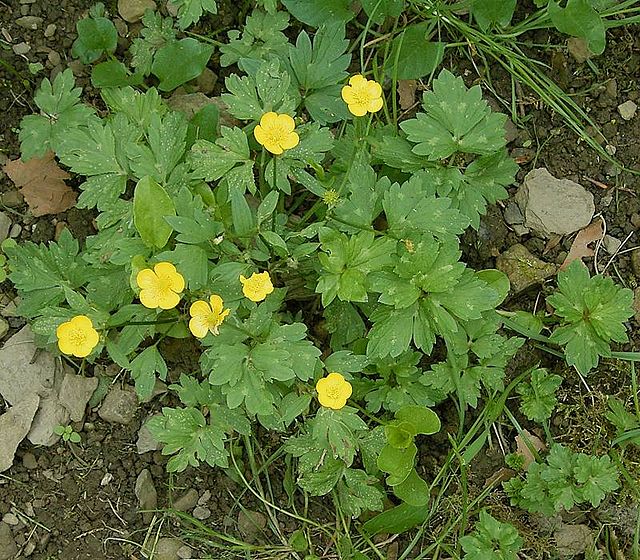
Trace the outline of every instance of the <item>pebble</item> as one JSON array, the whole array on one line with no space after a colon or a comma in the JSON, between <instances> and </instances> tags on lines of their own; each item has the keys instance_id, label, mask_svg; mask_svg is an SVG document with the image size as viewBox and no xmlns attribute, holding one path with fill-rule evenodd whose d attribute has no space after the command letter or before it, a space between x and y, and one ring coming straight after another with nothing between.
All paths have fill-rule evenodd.
<instances>
[{"instance_id":1,"label":"pebble","mask_svg":"<svg viewBox=\"0 0 640 560\"><path fill-rule=\"evenodd\" d=\"M35 0L20 0L20 4L33 4L37 1Z\"/></svg>"},{"instance_id":2,"label":"pebble","mask_svg":"<svg viewBox=\"0 0 640 560\"><path fill-rule=\"evenodd\" d=\"M183 547L183 543L179 540L175 538L171 538L163 537L158 540L155 546L153 557L156 560L179 560L178 551Z\"/></svg>"},{"instance_id":3,"label":"pebble","mask_svg":"<svg viewBox=\"0 0 640 560\"><path fill-rule=\"evenodd\" d=\"M155 12L156 6L155 0L118 0L118 12L120 15L126 22L133 23L140 21L146 10L150 9Z\"/></svg>"},{"instance_id":4,"label":"pebble","mask_svg":"<svg viewBox=\"0 0 640 560\"><path fill-rule=\"evenodd\" d=\"M603 237L603 244L606 251L611 255L615 254L619 249L622 243L622 241L608 234Z\"/></svg>"},{"instance_id":5,"label":"pebble","mask_svg":"<svg viewBox=\"0 0 640 560\"><path fill-rule=\"evenodd\" d=\"M4 337L7 333L9 330L9 324L5 319L1 318L0 319L0 338Z\"/></svg>"},{"instance_id":6,"label":"pebble","mask_svg":"<svg viewBox=\"0 0 640 560\"><path fill-rule=\"evenodd\" d=\"M635 228L640 228L640 213L636 212L634 212L631 216L630 220L632 224Z\"/></svg>"},{"instance_id":7,"label":"pebble","mask_svg":"<svg viewBox=\"0 0 640 560\"><path fill-rule=\"evenodd\" d=\"M31 49L30 45L25 42L21 42L13 46L13 52L17 55L24 55L30 51Z\"/></svg>"},{"instance_id":8,"label":"pebble","mask_svg":"<svg viewBox=\"0 0 640 560\"><path fill-rule=\"evenodd\" d=\"M630 100L618 105L618 111L620 115L624 120L628 121L632 119L636 115L637 107L638 107L636 103Z\"/></svg>"},{"instance_id":9,"label":"pebble","mask_svg":"<svg viewBox=\"0 0 640 560\"><path fill-rule=\"evenodd\" d=\"M57 27L55 24L50 24L45 28L44 35L47 39L53 37L56 31Z\"/></svg>"},{"instance_id":10,"label":"pebble","mask_svg":"<svg viewBox=\"0 0 640 560\"><path fill-rule=\"evenodd\" d=\"M143 469L140 473L137 478L134 491L139 503L139 509L145 511L144 516L151 516L151 511L157 508L157 493L150 471L147 469Z\"/></svg>"},{"instance_id":11,"label":"pebble","mask_svg":"<svg viewBox=\"0 0 640 560\"><path fill-rule=\"evenodd\" d=\"M12 223L11 220L7 214L3 212L0 212L0 243L8 237L10 229Z\"/></svg>"},{"instance_id":12,"label":"pebble","mask_svg":"<svg viewBox=\"0 0 640 560\"><path fill-rule=\"evenodd\" d=\"M198 500L198 505L202 506L204 505L210 500L211 496L211 492L207 489Z\"/></svg>"},{"instance_id":13,"label":"pebble","mask_svg":"<svg viewBox=\"0 0 640 560\"><path fill-rule=\"evenodd\" d=\"M542 283L547 278L556 273L556 266L550 263L545 262L533 256L523 244L516 244L497 257L496 262L496 268L507 275L511 284L512 293L518 293L526 289L531 286Z\"/></svg>"},{"instance_id":14,"label":"pebble","mask_svg":"<svg viewBox=\"0 0 640 560\"><path fill-rule=\"evenodd\" d=\"M211 515L211 513L212 513L210 509L202 506L198 506L194 508L193 512L192 512L194 517L199 520L204 520L208 519Z\"/></svg>"},{"instance_id":15,"label":"pebble","mask_svg":"<svg viewBox=\"0 0 640 560\"><path fill-rule=\"evenodd\" d=\"M16 18L15 23L19 26L28 29L36 30L41 23L43 22L43 18L35 16L22 16L24 17Z\"/></svg>"},{"instance_id":16,"label":"pebble","mask_svg":"<svg viewBox=\"0 0 640 560\"><path fill-rule=\"evenodd\" d=\"M11 208L15 208L21 206L24 202L24 197L19 191L15 190L10 190L2 194L1 200L3 205Z\"/></svg>"},{"instance_id":17,"label":"pebble","mask_svg":"<svg viewBox=\"0 0 640 560\"><path fill-rule=\"evenodd\" d=\"M195 507L198 501L198 493L195 489L191 488L183 495L179 498L173 502L173 509L184 512L189 511Z\"/></svg>"},{"instance_id":18,"label":"pebble","mask_svg":"<svg viewBox=\"0 0 640 560\"><path fill-rule=\"evenodd\" d=\"M631 263L633 271L636 276L636 277L640 278L640 249L635 249L635 250L631 252Z\"/></svg>"},{"instance_id":19,"label":"pebble","mask_svg":"<svg viewBox=\"0 0 640 560\"><path fill-rule=\"evenodd\" d=\"M198 90L204 94L209 94L213 92L218 79L218 77L213 71L206 67L196 80Z\"/></svg>"},{"instance_id":20,"label":"pebble","mask_svg":"<svg viewBox=\"0 0 640 560\"><path fill-rule=\"evenodd\" d=\"M10 230L9 235L12 238L17 238L20 234L22 231L22 227L21 225L16 223L15 225L14 223Z\"/></svg>"},{"instance_id":21,"label":"pebble","mask_svg":"<svg viewBox=\"0 0 640 560\"><path fill-rule=\"evenodd\" d=\"M28 452L24 454L23 459L22 459L24 467L30 470L37 469L38 465L37 461L33 453Z\"/></svg>"},{"instance_id":22,"label":"pebble","mask_svg":"<svg viewBox=\"0 0 640 560\"><path fill-rule=\"evenodd\" d=\"M6 523L0 522L0 560L12 560L17 556L18 548L16 544L10 528Z\"/></svg>"},{"instance_id":23,"label":"pebble","mask_svg":"<svg viewBox=\"0 0 640 560\"><path fill-rule=\"evenodd\" d=\"M47 57L48 61L52 67L56 66L61 63L61 58L60 54L53 50L49 52Z\"/></svg>"},{"instance_id":24,"label":"pebble","mask_svg":"<svg viewBox=\"0 0 640 560\"><path fill-rule=\"evenodd\" d=\"M505 208L503 214L506 223L510 225L517 224L521 224L524 222L524 218L520 209L517 204L513 202L509 202Z\"/></svg>"},{"instance_id":25,"label":"pebble","mask_svg":"<svg viewBox=\"0 0 640 560\"><path fill-rule=\"evenodd\" d=\"M123 390L116 387L113 387L105 398L97 414L107 422L111 423L128 424L134 418L138 405L138 401L135 392L131 390Z\"/></svg>"},{"instance_id":26,"label":"pebble","mask_svg":"<svg viewBox=\"0 0 640 560\"><path fill-rule=\"evenodd\" d=\"M15 514L11 513L6 513L2 518L2 522L6 523L8 525L14 526L19 524L19 520L17 516Z\"/></svg>"}]
</instances>

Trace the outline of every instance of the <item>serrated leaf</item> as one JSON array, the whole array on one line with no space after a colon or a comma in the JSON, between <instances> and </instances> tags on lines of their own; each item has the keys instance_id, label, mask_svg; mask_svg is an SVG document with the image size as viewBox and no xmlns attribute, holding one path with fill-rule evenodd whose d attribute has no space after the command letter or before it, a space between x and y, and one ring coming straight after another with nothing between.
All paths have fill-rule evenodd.
<instances>
[{"instance_id":1,"label":"serrated leaf","mask_svg":"<svg viewBox=\"0 0 640 560\"><path fill-rule=\"evenodd\" d=\"M198 22L204 13L217 14L217 7L216 0L169 0L171 5L178 9L178 24L180 28L184 30L191 25Z\"/></svg>"},{"instance_id":2,"label":"serrated leaf","mask_svg":"<svg viewBox=\"0 0 640 560\"><path fill-rule=\"evenodd\" d=\"M152 395L156 380L156 373L162 381L166 378L167 370L167 366L163 358L155 346L150 346L143 351L131 361L131 375L134 380L136 392L140 401L144 401Z\"/></svg>"},{"instance_id":3,"label":"serrated leaf","mask_svg":"<svg viewBox=\"0 0 640 560\"><path fill-rule=\"evenodd\" d=\"M378 481L373 477L370 477L367 473L359 469L345 469L343 476L343 483L338 483L338 498L346 514L353 518L357 517L364 511L381 511L383 507L384 494L373 485Z\"/></svg>"},{"instance_id":4,"label":"serrated leaf","mask_svg":"<svg viewBox=\"0 0 640 560\"><path fill-rule=\"evenodd\" d=\"M531 373L531 381L522 383L517 386L517 391L521 398L521 402L520 409L530 420L542 423L549 419L557 402L555 392L562 382L562 378L554 374L549 374L544 368L536 368Z\"/></svg>"}]
</instances>

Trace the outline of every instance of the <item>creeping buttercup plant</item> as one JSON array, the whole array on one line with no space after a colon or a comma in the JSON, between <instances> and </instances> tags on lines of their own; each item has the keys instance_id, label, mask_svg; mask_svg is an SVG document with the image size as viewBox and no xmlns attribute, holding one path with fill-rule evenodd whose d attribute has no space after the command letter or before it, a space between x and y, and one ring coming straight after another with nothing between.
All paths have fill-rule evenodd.
<instances>
[{"instance_id":1,"label":"creeping buttercup plant","mask_svg":"<svg viewBox=\"0 0 640 560\"><path fill-rule=\"evenodd\" d=\"M150 397L157 379L166 380L171 366L163 351L168 337L198 348L198 368L170 386L183 405L165 408L147 424L169 458L169 472L203 464L224 468L231 466L230 441L252 434L257 424L282 435L285 453L296 459L298 487L315 496L333 493L343 510L355 517L368 510L381 511L389 494L409 508L424 508L433 492L417 461L419 445L441 429L437 414L430 408L451 398L459 413L504 393L507 364L525 339L502 335L498 308L510 292L507 277L495 270L474 271L461 260L460 235L469 227L477 229L488 205L505 198L518 168L505 151L504 116L491 111L478 86L468 87L448 70L442 70L425 93L415 116L396 125L389 112L383 74L361 67L355 72L343 23L328 21L311 34L302 30L291 43L283 33L289 17L267 1L249 17L243 33L230 33L230 42L221 47L223 65L238 65L225 81L225 120L212 103L189 118L168 106L160 92L168 92L200 74L214 47L191 37L178 40L179 32L206 12L215 13L215 1L174 0L179 22L147 11L141 32L131 45L131 68L115 60L100 62L112 44L90 45L81 31L76 50L95 65L91 82L100 89L104 111L85 105L70 69L43 81L34 98L40 113L24 118L20 134L23 160L53 150L59 162L80 177L79 207L96 211L96 233L81 243L65 229L55 243L7 246L9 277L21 296L18 313L27 318L41 345L90 362L109 360L129 372L141 400ZM566 347L568 361L583 371L608 354L609 341L625 341L622 321L629 317L627 293L606 280L592 279L575 264L560 279L560 292L548 300L563 321L551 340ZM610 466L570 457L571 473L582 489L573 501L599 503L605 492L615 488ZM555 382L536 377L521 393L527 396L525 413L535 420L548 419ZM79 29L99 26L109 36L103 12L96 9ZM402 2L378 2L381 17L394 15ZM554 386L536 401L530 394L541 383ZM528 480L511 486L514 496L540 480ZM588 479L601 466L606 471L603 484ZM136 87L151 74L158 87ZM507 548L517 550L517 540L507 531ZM365 2L366 13L378 18L377 8Z\"/></svg>"}]
</instances>

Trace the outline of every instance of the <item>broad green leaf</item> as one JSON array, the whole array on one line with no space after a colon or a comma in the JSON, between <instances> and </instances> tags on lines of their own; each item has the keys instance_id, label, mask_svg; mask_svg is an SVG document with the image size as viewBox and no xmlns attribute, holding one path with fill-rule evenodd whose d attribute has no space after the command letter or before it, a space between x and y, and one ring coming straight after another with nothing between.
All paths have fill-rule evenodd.
<instances>
[{"instance_id":1,"label":"broad green leaf","mask_svg":"<svg viewBox=\"0 0 640 560\"><path fill-rule=\"evenodd\" d=\"M157 88L163 91L170 91L200 75L206 66L213 52L213 46L204 44L193 38L189 37L168 44L157 51L150 71L161 80Z\"/></svg>"},{"instance_id":2,"label":"broad green leaf","mask_svg":"<svg viewBox=\"0 0 640 560\"><path fill-rule=\"evenodd\" d=\"M561 7L560 3L554 0L551 0L548 5L549 16L552 22L559 31L572 36L586 39L590 50L594 53L599 55L603 53L606 45L606 33L604 21L593 6L589 0L568 0L565 7Z\"/></svg>"},{"instance_id":3,"label":"broad green leaf","mask_svg":"<svg viewBox=\"0 0 640 560\"><path fill-rule=\"evenodd\" d=\"M513 16L516 6L516 0L473 0L471 10L472 13L481 30L486 32L491 26L496 25L501 27L505 27L509 25Z\"/></svg>"},{"instance_id":4,"label":"broad green leaf","mask_svg":"<svg viewBox=\"0 0 640 560\"><path fill-rule=\"evenodd\" d=\"M386 74L399 80L419 79L430 74L436 70L443 60L445 43L429 40L434 31L434 27L431 22L422 22L407 27L393 40L391 53L388 60L389 62L385 67ZM417 57L416 53L421 53Z\"/></svg>"},{"instance_id":5,"label":"broad green leaf","mask_svg":"<svg viewBox=\"0 0 640 560\"><path fill-rule=\"evenodd\" d=\"M165 246L173 230L164 218L175 215L175 207L173 201L162 187L150 177L146 176L139 180L134 190L133 207L134 225L145 243L159 249Z\"/></svg>"},{"instance_id":6,"label":"broad green leaf","mask_svg":"<svg viewBox=\"0 0 640 560\"><path fill-rule=\"evenodd\" d=\"M505 300L509 293L510 287L510 283L508 277L501 271L494 269L487 269L476 272L476 276L490 287L496 292L497 296L493 307L497 307Z\"/></svg>"},{"instance_id":7,"label":"broad green leaf","mask_svg":"<svg viewBox=\"0 0 640 560\"><path fill-rule=\"evenodd\" d=\"M406 406L396 411L395 416L398 420L411 424L417 434L431 435L439 431L441 427L441 423L439 418L435 412L428 408L419 406Z\"/></svg>"},{"instance_id":8,"label":"broad green leaf","mask_svg":"<svg viewBox=\"0 0 640 560\"><path fill-rule=\"evenodd\" d=\"M380 470L391 475L390 479L392 476L396 484L402 482L410 473L413 470L415 457L417 453L417 447L413 443L404 448L399 448L387 445L383 448L378 458L377 465Z\"/></svg>"},{"instance_id":9,"label":"broad green leaf","mask_svg":"<svg viewBox=\"0 0 640 560\"><path fill-rule=\"evenodd\" d=\"M404 0L362 0L362 7L370 18L377 23L382 23L386 17L391 17L395 18L399 17L403 10L404 6Z\"/></svg>"},{"instance_id":10,"label":"broad green leaf","mask_svg":"<svg viewBox=\"0 0 640 560\"><path fill-rule=\"evenodd\" d=\"M402 482L393 486L393 491L395 495L409 505L417 507L424 506L429 502L429 488L425 481L419 476L414 468Z\"/></svg>"},{"instance_id":11,"label":"broad green leaf","mask_svg":"<svg viewBox=\"0 0 640 560\"><path fill-rule=\"evenodd\" d=\"M320 4L315 0L281 0L286 8L295 18L304 23L313 27L318 27L324 24L339 22L345 23L353 19L354 14L350 9L350 4L348 0L325 0Z\"/></svg>"},{"instance_id":12,"label":"broad green leaf","mask_svg":"<svg viewBox=\"0 0 640 560\"><path fill-rule=\"evenodd\" d=\"M99 59L103 53L111 54L115 51L117 44L117 31L114 24L107 18L103 17L105 7L101 4L97 4L92 8L90 17L80 20L76 23L76 27L78 36L74 42L72 48L72 54L80 59L83 64L89 64ZM98 6L102 9L95 10Z\"/></svg>"},{"instance_id":13,"label":"broad green leaf","mask_svg":"<svg viewBox=\"0 0 640 560\"><path fill-rule=\"evenodd\" d=\"M370 535L375 535L382 532L393 534L401 534L423 523L430 515L429 508L412 506L406 503L404 503L383 512L370 519L363 524L364 531Z\"/></svg>"},{"instance_id":14,"label":"broad green leaf","mask_svg":"<svg viewBox=\"0 0 640 560\"><path fill-rule=\"evenodd\" d=\"M93 86L97 88L114 87L120 87L132 85L138 85L142 83L142 76L138 74L131 74L127 68L122 62L114 60L100 63L93 67L91 74L91 82Z\"/></svg>"}]
</instances>

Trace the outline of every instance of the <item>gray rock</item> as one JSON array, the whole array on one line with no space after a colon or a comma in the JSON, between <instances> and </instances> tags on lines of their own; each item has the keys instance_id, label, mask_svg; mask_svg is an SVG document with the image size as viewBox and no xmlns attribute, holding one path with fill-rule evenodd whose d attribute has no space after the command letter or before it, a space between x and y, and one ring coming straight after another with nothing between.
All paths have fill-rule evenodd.
<instances>
[{"instance_id":1,"label":"gray rock","mask_svg":"<svg viewBox=\"0 0 640 560\"><path fill-rule=\"evenodd\" d=\"M3 522L8 525L12 526L16 526L20 524L20 520L14 513L10 512L7 512L2 518L2 522Z\"/></svg>"},{"instance_id":2,"label":"gray rock","mask_svg":"<svg viewBox=\"0 0 640 560\"><path fill-rule=\"evenodd\" d=\"M33 453L27 452L29 453L25 453L22 459L24 467L28 469L29 470L33 470L39 467L36 459Z\"/></svg>"},{"instance_id":3,"label":"gray rock","mask_svg":"<svg viewBox=\"0 0 640 560\"><path fill-rule=\"evenodd\" d=\"M637 278L640 278L640 249L636 249L631 252L631 263L632 269Z\"/></svg>"},{"instance_id":4,"label":"gray rock","mask_svg":"<svg viewBox=\"0 0 640 560\"><path fill-rule=\"evenodd\" d=\"M98 412L99 416L104 420L111 423L127 424L133 420L138 406L138 400L134 390L123 390L116 387L113 387L106 396Z\"/></svg>"},{"instance_id":5,"label":"gray rock","mask_svg":"<svg viewBox=\"0 0 640 560\"><path fill-rule=\"evenodd\" d=\"M513 202L509 202L504 210L503 215L505 222L510 225L518 224L522 224L524 220L522 213L518 205Z\"/></svg>"},{"instance_id":6,"label":"gray rock","mask_svg":"<svg viewBox=\"0 0 640 560\"><path fill-rule=\"evenodd\" d=\"M523 183L516 194L515 198L524 216L524 226L547 236L554 234L565 235L579 230L585 227L590 223L595 211L594 199L592 194L575 182L567 179L557 179L544 168L539 168L531 171L525 177Z\"/></svg>"},{"instance_id":7,"label":"gray rock","mask_svg":"<svg viewBox=\"0 0 640 560\"><path fill-rule=\"evenodd\" d=\"M9 235L9 232L12 222L8 215L4 212L0 212L0 243L6 239Z\"/></svg>"},{"instance_id":8,"label":"gray rock","mask_svg":"<svg viewBox=\"0 0 640 560\"><path fill-rule=\"evenodd\" d=\"M118 0L118 12L122 18L127 22L132 23L140 21L146 10L149 9L155 12L156 4L153 0Z\"/></svg>"},{"instance_id":9,"label":"gray rock","mask_svg":"<svg viewBox=\"0 0 640 560\"><path fill-rule=\"evenodd\" d=\"M196 506L198 499L198 493L195 489L191 488L183 495L179 498L173 502L173 509L179 511L186 512L192 510Z\"/></svg>"},{"instance_id":10,"label":"gray rock","mask_svg":"<svg viewBox=\"0 0 640 560\"><path fill-rule=\"evenodd\" d=\"M193 555L193 550L189 547L185 545L183 545L179 550L178 548L177 554L178 558L185 560L192 559Z\"/></svg>"},{"instance_id":11,"label":"gray rock","mask_svg":"<svg viewBox=\"0 0 640 560\"><path fill-rule=\"evenodd\" d=\"M250 510L242 510L238 516L238 529L245 539L250 543L259 541L263 530L266 526L267 519L262 513Z\"/></svg>"},{"instance_id":12,"label":"gray rock","mask_svg":"<svg viewBox=\"0 0 640 560\"><path fill-rule=\"evenodd\" d=\"M496 262L496 268L507 275L511 284L511 289L513 293L518 293L529 287L542 282L556 272L556 266L541 260L532 255L524 245L516 244L497 257Z\"/></svg>"},{"instance_id":13,"label":"gray rock","mask_svg":"<svg viewBox=\"0 0 640 560\"><path fill-rule=\"evenodd\" d=\"M195 518L199 520L204 520L208 519L211 515L211 513L212 513L210 509L203 506L196 506L193 511L192 513Z\"/></svg>"},{"instance_id":14,"label":"gray rock","mask_svg":"<svg viewBox=\"0 0 640 560\"><path fill-rule=\"evenodd\" d=\"M590 58L594 54L589 50L586 39L573 37L568 39L567 44L567 48L569 52L580 65Z\"/></svg>"},{"instance_id":15,"label":"gray rock","mask_svg":"<svg viewBox=\"0 0 640 560\"><path fill-rule=\"evenodd\" d=\"M156 544L153 556L154 560L180 560L180 557L177 552L183 547L183 543L179 540L175 538L169 538L163 537L158 540Z\"/></svg>"},{"instance_id":16,"label":"gray rock","mask_svg":"<svg viewBox=\"0 0 640 560\"><path fill-rule=\"evenodd\" d=\"M158 450L162 448L162 444L155 439L148 428L145 422L141 427L138 433L138 438L136 444L138 454L142 454L146 453L150 451L154 451ZM158 414L154 414L151 418L160 415Z\"/></svg>"},{"instance_id":17,"label":"gray rock","mask_svg":"<svg viewBox=\"0 0 640 560\"><path fill-rule=\"evenodd\" d=\"M585 552L592 547L594 540L593 533L589 527L580 523L579 525L563 525L553 533L556 541L558 553L563 556L568 556L572 557Z\"/></svg>"},{"instance_id":18,"label":"gray rock","mask_svg":"<svg viewBox=\"0 0 640 560\"><path fill-rule=\"evenodd\" d=\"M143 515L148 519L152 515L150 511L156 509L157 505L157 492L150 472L148 469L144 469L138 476L135 485L135 494L138 499L139 509L147 512Z\"/></svg>"},{"instance_id":19,"label":"gray rock","mask_svg":"<svg viewBox=\"0 0 640 560\"><path fill-rule=\"evenodd\" d=\"M28 434L40 400L38 396L32 394L15 405L10 408L7 412L0 417L0 441L3 443L0 446L0 473L12 467L15 452L19 444Z\"/></svg>"},{"instance_id":20,"label":"gray rock","mask_svg":"<svg viewBox=\"0 0 640 560\"><path fill-rule=\"evenodd\" d=\"M29 52L31 48L29 44L25 42L21 42L13 46L13 52L17 55L24 55Z\"/></svg>"},{"instance_id":21,"label":"gray rock","mask_svg":"<svg viewBox=\"0 0 640 560\"><path fill-rule=\"evenodd\" d=\"M98 378L88 378L68 373L64 377L60 388L59 397L60 403L68 410L71 420L75 422L81 422L84 417L86 406L89 400L98 386Z\"/></svg>"},{"instance_id":22,"label":"gray rock","mask_svg":"<svg viewBox=\"0 0 640 560\"><path fill-rule=\"evenodd\" d=\"M197 77L196 82L199 91L207 95L213 92L218 79L218 77L210 68L205 68L201 74Z\"/></svg>"},{"instance_id":23,"label":"gray rock","mask_svg":"<svg viewBox=\"0 0 640 560\"><path fill-rule=\"evenodd\" d=\"M57 27L55 24L50 24L45 28L44 35L47 38L51 38L55 34Z\"/></svg>"},{"instance_id":24,"label":"gray rock","mask_svg":"<svg viewBox=\"0 0 640 560\"><path fill-rule=\"evenodd\" d=\"M8 340L0 351L0 393L10 404L14 405L33 395L40 396L40 404L27 438L36 445L53 445L60 437L53 433L56 426L69 423L69 415L58 399L58 392L65 372L62 365L50 354L37 348L34 343L34 336L29 327L26 326Z\"/></svg>"},{"instance_id":25,"label":"gray rock","mask_svg":"<svg viewBox=\"0 0 640 560\"><path fill-rule=\"evenodd\" d=\"M28 29L36 30L41 23L43 22L43 18L35 16L22 16L24 17L16 18L15 23L19 26Z\"/></svg>"},{"instance_id":26,"label":"gray rock","mask_svg":"<svg viewBox=\"0 0 640 560\"><path fill-rule=\"evenodd\" d=\"M606 251L611 255L615 254L620 248L622 244L622 241L608 234L603 237L603 245Z\"/></svg>"},{"instance_id":27,"label":"gray rock","mask_svg":"<svg viewBox=\"0 0 640 560\"><path fill-rule=\"evenodd\" d=\"M7 333L9 330L9 326L8 322L4 319L0 317L0 338L4 337Z\"/></svg>"},{"instance_id":28,"label":"gray rock","mask_svg":"<svg viewBox=\"0 0 640 560\"><path fill-rule=\"evenodd\" d=\"M14 224L13 224L10 230L9 235L11 238L17 238L20 234L22 231L22 227L20 224L16 223Z\"/></svg>"},{"instance_id":29,"label":"gray rock","mask_svg":"<svg viewBox=\"0 0 640 560\"><path fill-rule=\"evenodd\" d=\"M636 114L638 105L634 102L629 100L617 106L618 111L620 115L624 120L628 121L634 118Z\"/></svg>"},{"instance_id":30,"label":"gray rock","mask_svg":"<svg viewBox=\"0 0 640 560\"><path fill-rule=\"evenodd\" d=\"M0 522L0 560L12 560L17 556L18 548L13 537L10 527L6 523Z\"/></svg>"}]
</instances>

